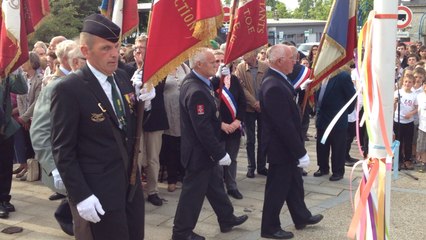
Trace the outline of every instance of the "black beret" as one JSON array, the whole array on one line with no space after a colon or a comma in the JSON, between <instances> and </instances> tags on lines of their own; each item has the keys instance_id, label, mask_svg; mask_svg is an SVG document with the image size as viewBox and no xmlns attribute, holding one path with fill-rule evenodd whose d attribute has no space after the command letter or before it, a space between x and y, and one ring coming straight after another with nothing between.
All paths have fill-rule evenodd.
<instances>
[{"instance_id":1,"label":"black beret","mask_svg":"<svg viewBox=\"0 0 426 240\"><path fill-rule=\"evenodd\" d=\"M83 25L82 32L86 32L102 38L109 41L114 43L118 41L119 41L120 33L120 27L107 18L100 14L92 14L84 19Z\"/></svg>"}]
</instances>

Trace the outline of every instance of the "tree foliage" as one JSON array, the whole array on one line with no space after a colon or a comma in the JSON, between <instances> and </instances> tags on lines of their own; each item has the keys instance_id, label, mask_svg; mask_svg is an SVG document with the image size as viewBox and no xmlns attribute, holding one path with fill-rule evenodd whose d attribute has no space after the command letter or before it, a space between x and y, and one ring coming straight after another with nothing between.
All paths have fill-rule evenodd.
<instances>
[{"instance_id":1,"label":"tree foliage","mask_svg":"<svg viewBox=\"0 0 426 240\"><path fill-rule=\"evenodd\" d=\"M30 41L30 45L39 40L46 42L49 42L51 38L55 36L62 35L66 37L71 39L77 37L82 27L82 19L87 16L95 12L99 12L98 7L100 5L100 1L72 0L50 0L51 14L46 18L45 18L40 27L35 33L33 37Z\"/></svg>"}]
</instances>

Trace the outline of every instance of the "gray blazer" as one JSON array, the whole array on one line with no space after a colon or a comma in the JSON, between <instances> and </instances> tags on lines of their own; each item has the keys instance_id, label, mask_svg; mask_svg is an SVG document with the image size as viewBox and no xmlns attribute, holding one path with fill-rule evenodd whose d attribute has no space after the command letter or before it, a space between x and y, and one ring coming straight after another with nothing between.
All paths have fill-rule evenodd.
<instances>
[{"instance_id":1,"label":"gray blazer","mask_svg":"<svg viewBox=\"0 0 426 240\"><path fill-rule=\"evenodd\" d=\"M27 95L18 95L17 98L18 108L20 116L24 122L27 122L32 118L35 104L41 90L43 75L38 70L31 80L31 85L29 91Z\"/></svg>"},{"instance_id":2,"label":"gray blazer","mask_svg":"<svg viewBox=\"0 0 426 240\"><path fill-rule=\"evenodd\" d=\"M50 111L52 91L56 86L62 79L62 77L57 76L52 78L52 81L44 87L41 91L35 104L30 132L31 140L36 157L40 164L42 176L41 179L44 184L55 192L59 192L65 195L65 191L54 188L53 178L51 173L56 167L52 153L51 134L51 130Z\"/></svg>"}]
</instances>

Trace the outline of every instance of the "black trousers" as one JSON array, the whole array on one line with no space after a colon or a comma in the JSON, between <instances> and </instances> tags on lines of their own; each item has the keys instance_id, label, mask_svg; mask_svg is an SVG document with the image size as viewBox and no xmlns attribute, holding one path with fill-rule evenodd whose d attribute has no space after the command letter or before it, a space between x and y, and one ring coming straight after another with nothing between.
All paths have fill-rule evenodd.
<instances>
[{"instance_id":1,"label":"black trousers","mask_svg":"<svg viewBox=\"0 0 426 240\"><path fill-rule=\"evenodd\" d=\"M412 151L413 136L414 128L414 124L413 122L407 123L400 123L394 122L394 127L393 129L395 133L396 139L400 141L399 152L399 163L401 163L404 161L411 161Z\"/></svg>"},{"instance_id":2,"label":"black trousers","mask_svg":"<svg viewBox=\"0 0 426 240\"><path fill-rule=\"evenodd\" d=\"M330 168L329 163L330 149L331 151L331 165L332 173L336 175L343 176L345 172L345 157L346 147L347 133L347 129L333 129L324 144L321 143L321 140L324 134L325 129L317 129L317 139L316 143L317 157L317 163L319 167L322 171L328 172Z\"/></svg>"},{"instance_id":3,"label":"black trousers","mask_svg":"<svg viewBox=\"0 0 426 240\"><path fill-rule=\"evenodd\" d=\"M351 146L354 138L356 135L356 122L348 122L347 135L346 145L346 149L345 160L350 160L351 156L350 155Z\"/></svg>"},{"instance_id":4,"label":"black trousers","mask_svg":"<svg viewBox=\"0 0 426 240\"><path fill-rule=\"evenodd\" d=\"M160 162L166 165L167 169L167 180L168 184L176 184L178 180L184 176L184 169L181 163L180 158L180 137L171 136L169 135L163 134L163 138L161 151L160 156Z\"/></svg>"},{"instance_id":5,"label":"black trousers","mask_svg":"<svg viewBox=\"0 0 426 240\"><path fill-rule=\"evenodd\" d=\"M138 187L136 191L132 202L126 202L125 208L117 210L111 211L106 211L105 215L101 216L100 215L101 221L97 223L90 223L90 227L93 235L93 240L140 240L144 238L144 198L143 194L142 187Z\"/></svg>"},{"instance_id":6,"label":"black trousers","mask_svg":"<svg viewBox=\"0 0 426 240\"><path fill-rule=\"evenodd\" d=\"M184 238L188 236L195 227L203 204L204 199L206 196L215 213L220 224L226 223L230 219L232 219L234 209L225 191L221 166L217 165L209 169L194 171L187 171L183 183L182 191L179 200L175 216L173 230L173 236L176 238Z\"/></svg>"},{"instance_id":7,"label":"black trousers","mask_svg":"<svg viewBox=\"0 0 426 240\"><path fill-rule=\"evenodd\" d=\"M8 138L0 141L0 202L9 202L11 198L10 192L11 188L12 178L13 165L14 151L14 140L13 136Z\"/></svg>"},{"instance_id":8,"label":"black trousers","mask_svg":"<svg viewBox=\"0 0 426 240\"><path fill-rule=\"evenodd\" d=\"M294 224L301 224L307 221L312 215L310 211L308 210L304 201L304 192L302 176L299 169L296 165L290 166L287 164L269 164L269 168L266 182L264 203L263 208L261 228L262 233L273 233L280 229L281 229L280 217L281 209L286 201L287 205Z\"/></svg>"}]
</instances>

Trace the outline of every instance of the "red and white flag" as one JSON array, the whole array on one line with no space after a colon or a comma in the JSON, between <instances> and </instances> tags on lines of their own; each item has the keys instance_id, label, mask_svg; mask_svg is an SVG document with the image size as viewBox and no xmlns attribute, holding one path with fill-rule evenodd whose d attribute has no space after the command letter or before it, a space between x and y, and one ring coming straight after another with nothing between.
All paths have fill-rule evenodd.
<instances>
[{"instance_id":1,"label":"red and white flag","mask_svg":"<svg viewBox=\"0 0 426 240\"><path fill-rule=\"evenodd\" d=\"M232 9L233 14L231 20L230 31L228 35L224 60L225 64L229 63L248 52L260 47L268 43L266 21L267 21L265 0L235 0Z\"/></svg>"},{"instance_id":2,"label":"red and white flag","mask_svg":"<svg viewBox=\"0 0 426 240\"><path fill-rule=\"evenodd\" d=\"M6 76L19 67L28 60L28 35L34 31L35 26L41 22L44 16L48 15L50 11L49 5L47 0L23 0L19 1L2 1L1 7L2 17L0 21L0 76Z\"/></svg>"},{"instance_id":3,"label":"red and white flag","mask_svg":"<svg viewBox=\"0 0 426 240\"><path fill-rule=\"evenodd\" d=\"M129 35L137 29L139 22L139 18L137 5L138 1L136 0L115 0L111 20L121 28L121 32L122 36L127 36Z\"/></svg>"},{"instance_id":4,"label":"red and white flag","mask_svg":"<svg viewBox=\"0 0 426 240\"><path fill-rule=\"evenodd\" d=\"M189 58L191 54L199 47L208 45L209 41L215 37L217 33L217 29L221 26L223 16L221 0L187 0L183 1L159 0L155 0L153 5L150 24L149 25L147 45L143 75L143 81L146 82L150 81L155 85L183 62Z\"/></svg>"}]
</instances>

